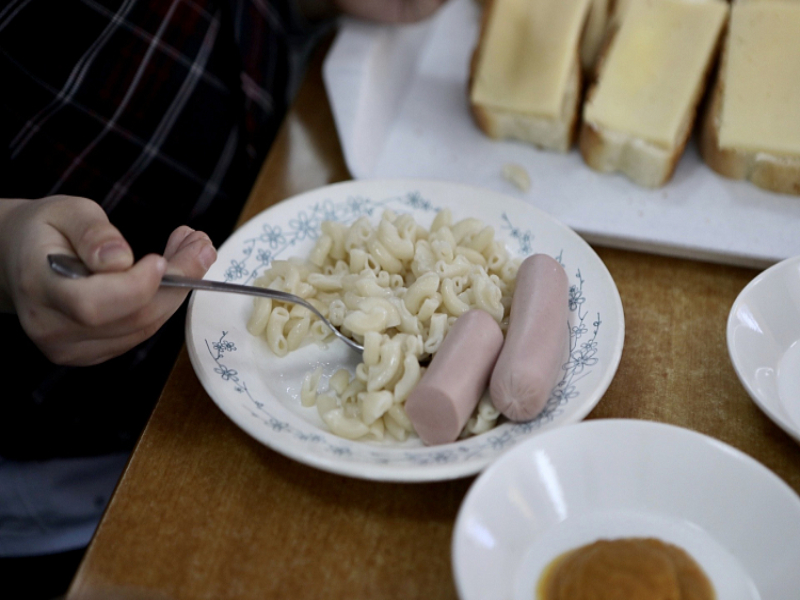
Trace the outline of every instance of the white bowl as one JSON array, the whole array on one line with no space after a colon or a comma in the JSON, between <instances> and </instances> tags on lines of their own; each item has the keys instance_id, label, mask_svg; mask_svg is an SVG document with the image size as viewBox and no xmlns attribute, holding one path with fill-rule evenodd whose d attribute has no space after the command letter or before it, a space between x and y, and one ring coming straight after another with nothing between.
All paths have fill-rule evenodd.
<instances>
[{"instance_id":1,"label":"white bowl","mask_svg":"<svg viewBox=\"0 0 800 600\"><path fill-rule=\"evenodd\" d=\"M682 547L698 562L712 581L718 598L728 600L785 599L798 597L800 582L800 498L787 484L751 457L713 438L679 427L646 421L613 419L587 421L545 432L513 448L484 471L470 488L457 517L453 539L453 571L461 600L506 599L534 600L536 586L544 567L564 551L604 538L651 536Z\"/></svg>"},{"instance_id":2,"label":"white bowl","mask_svg":"<svg viewBox=\"0 0 800 600\"><path fill-rule=\"evenodd\" d=\"M732 306L727 323L727 340L729 353L737 375L753 400L773 421L800 443L800 255L783 261L762 272L743 289Z\"/></svg>"}]
</instances>

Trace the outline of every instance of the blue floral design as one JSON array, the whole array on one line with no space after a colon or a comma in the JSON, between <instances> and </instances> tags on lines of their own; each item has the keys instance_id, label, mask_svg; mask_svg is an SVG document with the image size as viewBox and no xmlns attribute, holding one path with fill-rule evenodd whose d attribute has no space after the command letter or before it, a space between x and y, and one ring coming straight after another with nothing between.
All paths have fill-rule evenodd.
<instances>
[{"instance_id":1,"label":"blue floral design","mask_svg":"<svg viewBox=\"0 0 800 600\"><path fill-rule=\"evenodd\" d=\"M439 210L434 208L430 201L426 200L422 196L419 192L411 192L407 198L407 204L412 208L428 211L435 210Z\"/></svg>"},{"instance_id":2,"label":"blue floral design","mask_svg":"<svg viewBox=\"0 0 800 600\"><path fill-rule=\"evenodd\" d=\"M500 216L504 222L504 224L502 228L508 231L511 238L517 241L520 253L524 255L528 255L532 253L532 244L534 237L530 230L524 231L518 228L512 224L507 214L505 212Z\"/></svg>"},{"instance_id":3,"label":"blue floral design","mask_svg":"<svg viewBox=\"0 0 800 600\"><path fill-rule=\"evenodd\" d=\"M248 275L249 271L245 267L245 262L232 260L230 265L227 269L225 273L225 277L226 281L240 279Z\"/></svg>"},{"instance_id":4,"label":"blue floral design","mask_svg":"<svg viewBox=\"0 0 800 600\"><path fill-rule=\"evenodd\" d=\"M276 226L274 227L267 223L263 227L263 231L261 235L258 239L268 245L272 250L279 248L287 242L280 226Z\"/></svg>"},{"instance_id":5,"label":"blue floral design","mask_svg":"<svg viewBox=\"0 0 800 600\"><path fill-rule=\"evenodd\" d=\"M290 220L289 223L294 232L294 236L291 243L293 244L306 239L316 240L318 236L319 224L320 222L317 214L319 207L317 206L309 217L305 212L300 212L296 219Z\"/></svg>"},{"instance_id":6,"label":"blue floral design","mask_svg":"<svg viewBox=\"0 0 800 600\"><path fill-rule=\"evenodd\" d=\"M236 392L246 394L249 399L253 401L245 382L240 380L238 370L227 367L223 362L225 354L237 351L236 344L226 338L227 332L223 331L221 335L217 341L210 342L206 338L205 343L209 354L216 365L213 371L219 375L223 381L230 382L233 384L233 388Z\"/></svg>"}]
</instances>

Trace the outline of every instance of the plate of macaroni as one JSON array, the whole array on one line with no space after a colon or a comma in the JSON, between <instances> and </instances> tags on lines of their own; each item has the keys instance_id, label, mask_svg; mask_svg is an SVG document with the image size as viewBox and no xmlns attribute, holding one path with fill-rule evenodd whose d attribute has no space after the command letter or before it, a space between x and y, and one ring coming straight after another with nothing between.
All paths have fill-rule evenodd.
<instances>
[{"instance_id":1,"label":"plate of macaroni","mask_svg":"<svg viewBox=\"0 0 800 600\"><path fill-rule=\"evenodd\" d=\"M190 299L186 328L188 353L199 379L213 401L241 429L270 448L304 464L346 476L383 481L433 481L475 475L510 448L539 432L582 420L602 398L618 367L624 340L624 315L617 287L602 261L578 234L539 209L501 193L467 185L425 180L360 180L326 186L280 202L243 224L218 250L218 258L205 278L283 290L301 296L366 348L362 356L337 339L306 308L248 296L194 291ZM506 328L517 268L522 259L534 253L548 254L563 266L569 278L569 345L559 377L541 413L533 421L517 423L503 419L485 393L459 438L453 443L427 446L418 438L405 413L403 404L458 315L471 308L482 308Z\"/></svg>"}]
</instances>

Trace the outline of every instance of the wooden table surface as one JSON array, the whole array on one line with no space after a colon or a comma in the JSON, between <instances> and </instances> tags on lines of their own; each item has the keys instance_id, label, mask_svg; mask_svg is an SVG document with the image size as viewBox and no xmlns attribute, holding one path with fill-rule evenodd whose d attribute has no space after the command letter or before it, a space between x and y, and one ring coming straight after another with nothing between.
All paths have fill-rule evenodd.
<instances>
[{"instance_id":1,"label":"wooden table surface","mask_svg":"<svg viewBox=\"0 0 800 600\"><path fill-rule=\"evenodd\" d=\"M423 484L398 484L363 481L326 473L293 461L256 442L225 417L201 387L184 349L112 499L67 596L70 600L128 598L212 599L237 598L424 598L428 600L457 598L451 568L451 537L458 508L474 478ZM634 418L671 423L716 437L757 459L800 493L800 447L757 408L740 384L727 355L725 324L733 300L758 271L600 247L595 248L618 285L625 312L626 336L621 362L610 388L588 418ZM303 191L350 178L344 162L321 77L321 57L318 53L241 216L242 222L275 203Z\"/></svg>"}]
</instances>

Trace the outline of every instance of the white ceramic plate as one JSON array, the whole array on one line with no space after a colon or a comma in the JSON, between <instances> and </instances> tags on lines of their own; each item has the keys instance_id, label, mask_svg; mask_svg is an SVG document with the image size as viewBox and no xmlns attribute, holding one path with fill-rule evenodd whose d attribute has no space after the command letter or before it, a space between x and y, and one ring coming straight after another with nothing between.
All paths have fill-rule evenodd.
<instances>
[{"instance_id":1,"label":"white ceramic plate","mask_svg":"<svg viewBox=\"0 0 800 600\"><path fill-rule=\"evenodd\" d=\"M430 19L414 25L398 27L345 19L324 65L323 77L347 164L354 178L433 178L477 185L515 196L557 218L593 243L763 268L800 252L800 202L797 197L767 192L745 181L728 180L709 169L700 157L695 141L691 139L671 181L661 189L644 189L621 175L597 173L586 166L577 148L565 154L540 150L521 142L491 140L477 128L470 114L466 92L470 58L478 36L481 3L474 0L450 0ZM521 191L501 175L507 163L517 163L529 171L531 190Z\"/></svg>"},{"instance_id":2,"label":"white ceramic plate","mask_svg":"<svg viewBox=\"0 0 800 600\"><path fill-rule=\"evenodd\" d=\"M758 275L741 292L732 306L727 323L727 339L729 354L738 377L756 404L779 426L800 443L800 256L782 261Z\"/></svg>"},{"instance_id":3,"label":"white ceramic plate","mask_svg":"<svg viewBox=\"0 0 800 600\"><path fill-rule=\"evenodd\" d=\"M564 379L555 389L540 418L525 424L505 423L484 434L446 445L425 448L417 437L402 443L373 443L349 441L330 434L314 408L303 408L298 397L303 376L321 364L324 369L322 385L335 370L344 366L353 372L360 357L342 343L331 342L326 350L311 343L283 358L274 357L263 340L252 336L245 330L253 298L210 292L193 292L187 317L187 346L196 374L213 400L243 430L273 449L299 461L335 473L376 480L419 481L454 478L477 473L508 448L537 432L580 420L598 403L611 381L620 360L624 336L624 318L618 291L603 262L576 233L535 208L495 192L455 184L420 181L364 181L342 183L312 191L282 202L245 223L220 247L218 260L205 277L248 284L275 259L309 254L323 219L349 223L366 214L377 222L384 208L413 214L418 223L428 227L439 208L450 207L454 218L477 217L491 225L515 257L541 251L559 259L570 278L571 355L564 367Z\"/></svg>"},{"instance_id":4,"label":"white ceramic plate","mask_svg":"<svg viewBox=\"0 0 800 600\"><path fill-rule=\"evenodd\" d=\"M796 599L800 583L800 499L788 485L759 463L739 451L707 436L671 425L635 420L591 420L544 433L517 446L491 465L472 485L458 514L453 539L453 569L461 600L500 598L511 600L533 600L542 569L562 552L604 538L653 536L682 547L697 561L710 578L720 600Z\"/></svg>"}]
</instances>

